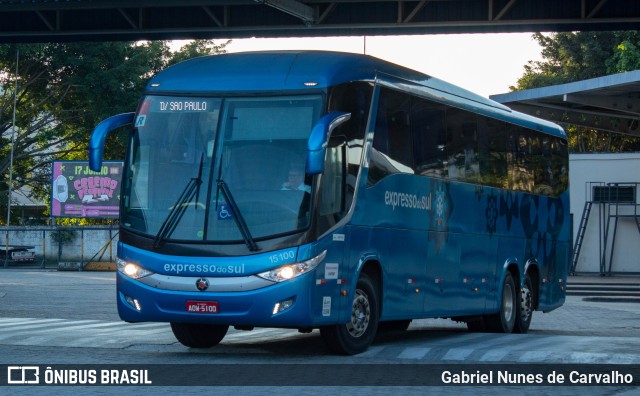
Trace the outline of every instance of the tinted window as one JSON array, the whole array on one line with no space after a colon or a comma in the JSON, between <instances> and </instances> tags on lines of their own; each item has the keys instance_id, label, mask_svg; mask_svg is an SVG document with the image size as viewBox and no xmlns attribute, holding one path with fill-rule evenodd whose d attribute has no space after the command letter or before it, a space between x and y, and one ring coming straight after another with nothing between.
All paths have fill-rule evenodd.
<instances>
[{"instance_id":1,"label":"tinted window","mask_svg":"<svg viewBox=\"0 0 640 396\"><path fill-rule=\"evenodd\" d=\"M317 232L321 233L329 229L345 216L352 204L361 163L366 129L368 123L373 87L371 83L358 82L338 85L329 91L328 111L350 112L351 117L348 121L334 129L328 144L325 160L325 171L320 178L321 182L319 195Z\"/></svg>"},{"instance_id":2,"label":"tinted window","mask_svg":"<svg viewBox=\"0 0 640 396\"><path fill-rule=\"evenodd\" d=\"M562 139L547 135L512 124L465 110L448 106L387 88L381 88L370 165L368 185L373 185L389 175L400 173L414 173L420 175L461 181L546 195L558 195L566 190L568 183L568 166L567 145Z\"/></svg>"},{"instance_id":3,"label":"tinted window","mask_svg":"<svg viewBox=\"0 0 640 396\"><path fill-rule=\"evenodd\" d=\"M373 184L388 175L398 173L414 173L415 162L413 156L413 145L410 126L411 104L411 96L406 94L388 89L382 89L380 93L379 104L376 117L375 130L369 173L369 183Z\"/></svg>"},{"instance_id":4,"label":"tinted window","mask_svg":"<svg viewBox=\"0 0 640 396\"><path fill-rule=\"evenodd\" d=\"M411 129L413 137L413 141L415 164L415 170L417 174L442 178L446 176L446 171L445 166L447 158L445 150L447 141L446 132L446 115L445 106L419 98L415 98L412 108L411 115Z\"/></svg>"}]
</instances>

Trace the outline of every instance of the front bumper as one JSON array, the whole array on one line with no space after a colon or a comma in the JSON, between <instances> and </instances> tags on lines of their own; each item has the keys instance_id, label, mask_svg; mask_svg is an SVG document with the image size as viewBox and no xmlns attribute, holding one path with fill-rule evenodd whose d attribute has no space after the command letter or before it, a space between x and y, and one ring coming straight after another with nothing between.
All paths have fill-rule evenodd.
<instances>
[{"instance_id":1,"label":"front bumper","mask_svg":"<svg viewBox=\"0 0 640 396\"><path fill-rule=\"evenodd\" d=\"M130 322L142 322L146 321L163 322L198 323L264 327L310 327L316 324L311 307L311 295L315 281L312 272L286 282L276 283L253 290L241 291L226 291L215 287L203 292L179 290L169 290L152 286L130 278L117 271L117 302L119 314L122 320ZM187 312L187 301L217 302L218 306L217 313L199 313ZM274 307L278 302L294 299L293 305L284 311L274 314ZM175 283L194 283L199 279L192 277L172 277ZM209 277L207 279L214 285L219 278ZM137 304L131 304L135 300Z\"/></svg>"}]
</instances>

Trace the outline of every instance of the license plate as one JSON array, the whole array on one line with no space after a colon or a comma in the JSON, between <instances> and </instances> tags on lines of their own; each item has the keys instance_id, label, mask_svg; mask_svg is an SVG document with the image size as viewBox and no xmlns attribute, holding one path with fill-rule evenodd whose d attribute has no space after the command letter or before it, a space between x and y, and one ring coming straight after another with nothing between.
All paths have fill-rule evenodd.
<instances>
[{"instance_id":1,"label":"license plate","mask_svg":"<svg viewBox=\"0 0 640 396\"><path fill-rule=\"evenodd\" d=\"M192 313L215 314L219 312L219 306L218 302L212 301L187 301L186 306L186 311Z\"/></svg>"}]
</instances>

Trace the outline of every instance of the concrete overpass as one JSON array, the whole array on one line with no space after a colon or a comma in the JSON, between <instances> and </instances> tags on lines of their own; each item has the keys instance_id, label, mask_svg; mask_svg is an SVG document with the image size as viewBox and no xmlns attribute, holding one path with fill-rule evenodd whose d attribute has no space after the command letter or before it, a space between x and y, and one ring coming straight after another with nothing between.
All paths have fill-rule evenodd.
<instances>
[{"instance_id":1,"label":"concrete overpass","mask_svg":"<svg viewBox=\"0 0 640 396\"><path fill-rule=\"evenodd\" d=\"M640 30L640 1L613 0L461 0L401 1L361 0L326 1L320 0L0 0L0 42L30 42L199 38L292 37L315 36L384 35L551 31Z\"/></svg>"}]
</instances>

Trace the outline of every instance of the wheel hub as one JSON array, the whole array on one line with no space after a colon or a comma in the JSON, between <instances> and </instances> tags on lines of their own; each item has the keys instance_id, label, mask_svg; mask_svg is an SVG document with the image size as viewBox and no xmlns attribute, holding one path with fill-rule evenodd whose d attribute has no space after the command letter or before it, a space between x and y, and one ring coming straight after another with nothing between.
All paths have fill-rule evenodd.
<instances>
[{"instance_id":1,"label":"wheel hub","mask_svg":"<svg viewBox=\"0 0 640 396\"><path fill-rule=\"evenodd\" d=\"M503 297L502 295L503 300L504 310L503 310L505 321L510 321L514 313L513 295L514 291L511 285L505 285L503 292Z\"/></svg>"},{"instance_id":2,"label":"wheel hub","mask_svg":"<svg viewBox=\"0 0 640 396\"><path fill-rule=\"evenodd\" d=\"M369 301L367 296L362 290L356 290L356 294L352 306L351 321L347 323L347 329L351 336L356 338L362 336L366 331L368 327L371 313Z\"/></svg>"},{"instance_id":3,"label":"wheel hub","mask_svg":"<svg viewBox=\"0 0 640 396\"><path fill-rule=\"evenodd\" d=\"M533 306L533 302L531 290L525 286L521 292L521 316L526 322L532 313Z\"/></svg>"}]
</instances>

